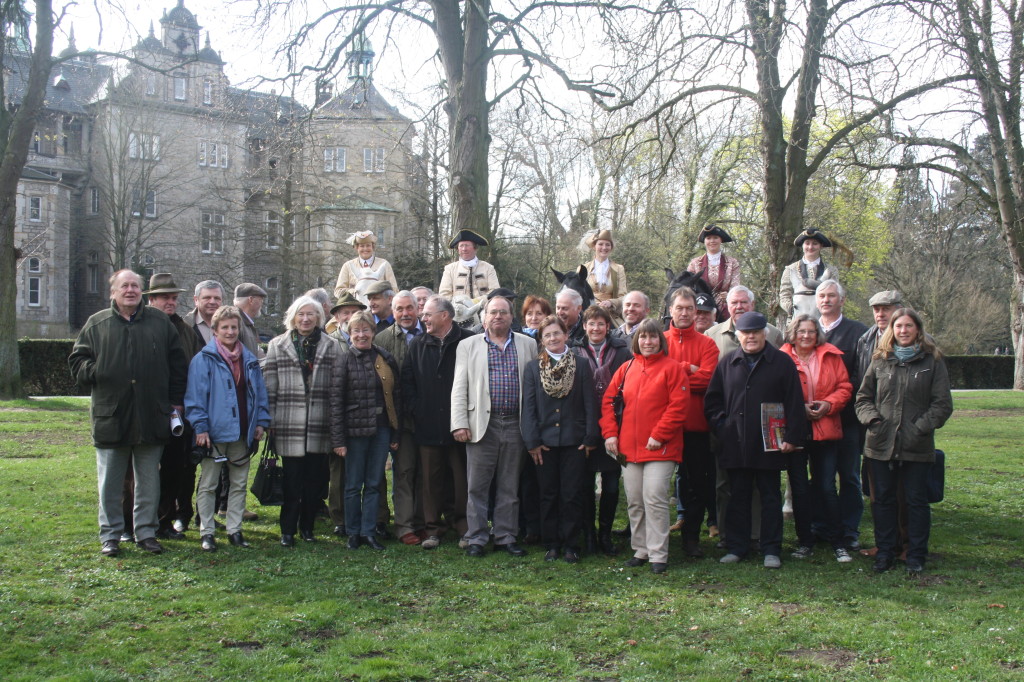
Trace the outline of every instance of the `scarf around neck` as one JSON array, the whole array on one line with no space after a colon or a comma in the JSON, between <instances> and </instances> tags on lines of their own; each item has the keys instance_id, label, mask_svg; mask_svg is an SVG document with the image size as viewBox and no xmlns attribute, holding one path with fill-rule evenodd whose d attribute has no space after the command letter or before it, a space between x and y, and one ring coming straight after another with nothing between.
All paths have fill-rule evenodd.
<instances>
[{"instance_id":1,"label":"scarf around neck","mask_svg":"<svg viewBox=\"0 0 1024 682\"><path fill-rule=\"evenodd\" d=\"M460 258L459 262L462 266L467 268L472 269L477 267L479 263L479 257L475 257L470 260L464 260Z\"/></svg>"},{"instance_id":2,"label":"scarf around neck","mask_svg":"<svg viewBox=\"0 0 1024 682\"><path fill-rule=\"evenodd\" d=\"M243 350L243 345L236 339L235 350L230 352L216 337L214 339L218 353L227 363L231 371L235 384L238 385L241 380L241 361Z\"/></svg>"},{"instance_id":3,"label":"scarf around neck","mask_svg":"<svg viewBox=\"0 0 1024 682\"><path fill-rule=\"evenodd\" d=\"M313 369L317 347L320 341L321 331L318 326L307 336L301 336L296 329L291 331L291 339L296 350L302 371L304 382L308 385Z\"/></svg>"},{"instance_id":4,"label":"scarf around neck","mask_svg":"<svg viewBox=\"0 0 1024 682\"><path fill-rule=\"evenodd\" d=\"M918 343L911 346L903 346L895 345L893 348L893 353L899 362L905 362L909 360L919 353L921 348L920 343Z\"/></svg>"},{"instance_id":5,"label":"scarf around neck","mask_svg":"<svg viewBox=\"0 0 1024 682\"><path fill-rule=\"evenodd\" d=\"M608 285L610 282L609 276L610 266L610 259L606 259L602 262L595 257L594 262L594 275L596 283L603 285Z\"/></svg>"},{"instance_id":6,"label":"scarf around neck","mask_svg":"<svg viewBox=\"0 0 1024 682\"><path fill-rule=\"evenodd\" d=\"M575 356L568 347L565 352L557 362L553 363L553 357L545 351L539 358L540 377L542 386L546 394L553 398L563 398L567 396L573 386L576 368Z\"/></svg>"}]
</instances>

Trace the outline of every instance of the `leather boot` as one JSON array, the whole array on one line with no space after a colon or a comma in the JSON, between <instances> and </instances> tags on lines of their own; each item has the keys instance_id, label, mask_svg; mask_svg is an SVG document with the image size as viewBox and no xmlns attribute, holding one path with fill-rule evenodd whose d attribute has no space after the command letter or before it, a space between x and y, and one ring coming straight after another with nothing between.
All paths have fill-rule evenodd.
<instances>
[{"instance_id":1,"label":"leather boot","mask_svg":"<svg viewBox=\"0 0 1024 682\"><path fill-rule=\"evenodd\" d=\"M610 530L602 530L598 536L598 543L601 550L606 556L614 556L618 554L618 550L612 540Z\"/></svg>"}]
</instances>

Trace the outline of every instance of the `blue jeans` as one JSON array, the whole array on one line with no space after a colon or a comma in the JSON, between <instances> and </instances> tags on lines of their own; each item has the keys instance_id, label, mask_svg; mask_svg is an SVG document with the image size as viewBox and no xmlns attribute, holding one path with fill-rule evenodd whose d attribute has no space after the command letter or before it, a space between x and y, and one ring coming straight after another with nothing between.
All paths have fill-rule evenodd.
<instances>
[{"instance_id":1,"label":"blue jeans","mask_svg":"<svg viewBox=\"0 0 1024 682\"><path fill-rule=\"evenodd\" d=\"M345 462L345 515L346 529L349 536L356 535L370 537L375 533L381 483L384 479L386 462L391 438L391 427L379 427L374 435L363 437L349 437Z\"/></svg>"},{"instance_id":2,"label":"blue jeans","mask_svg":"<svg viewBox=\"0 0 1024 682\"><path fill-rule=\"evenodd\" d=\"M118 540L125 528L124 513L122 506L122 493L125 476L129 466L133 468L135 485L133 519L136 541L155 537L158 527L158 507L160 499L160 481L159 466L163 451L163 444L140 444L140 445L111 448L96 447L99 509L100 541Z\"/></svg>"},{"instance_id":3,"label":"blue jeans","mask_svg":"<svg viewBox=\"0 0 1024 682\"><path fill-rule=\"evenodd\" d=\"M837 504L841 540L848 542L859 539L859 528L863 515L864 505L861 488L860 463L861 441L858 427L843 424L843 439L832 442L836 447L811 458L812 474L812 492L815 510L823 510L829 505ZM830 540L832 531L826 518L820 512L816 514L813 530L815 535ZM839 488L837 494L835 480L838 474Z\"/></svg>"},{"instance_id":4,"label":"blue jeans","mask_svg":"<svg viewBox=\"0 0 1024 682\"><path fill-rule=\"evenodd\" d=\"M844 547L840 511L840 498L835 483L839 441L809 441L805 446L809 457L811 474L810 487L815 513L814 535L825 540L834 548Z\"/></svg>"},{"instance_id":5,"label":"blue jeans","mask_svg":"<svg viewBox=\"0 0 1024 682\"><path fill-rule=\"evenodd\" d=\"M918 462L884 461L869 459L874 497L872 507L878 556L893 559L899 552L899 526L897 496L899 485L902 484L907 506L907 524L908 536L907 561L915 560L923 564L927 555L931 518L927 492L928 475L931 467L930 463Z\"/></svg>"}]
</instances>

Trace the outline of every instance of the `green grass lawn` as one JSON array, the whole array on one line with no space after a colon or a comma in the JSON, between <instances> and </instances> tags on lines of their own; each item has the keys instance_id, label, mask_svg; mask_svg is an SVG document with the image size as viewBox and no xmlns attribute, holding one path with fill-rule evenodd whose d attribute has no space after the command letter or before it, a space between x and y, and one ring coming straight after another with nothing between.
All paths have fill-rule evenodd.
<instances>
[{"instance_id":1,"label":"green grass lawn","mask_svg":"<svg viewBox=\"0 0 1024 682\"><path fill-rule=\"evenodd\" d=\"M769 572L753 561L723 567L710 540L703 540L709 559L684 559L678 535L673 537L669 574L655 577L646 569L624 569L621 558L587 557L577 566L544 562L538 547L523 559L490 554L483 560L465 558L450 538L434 553L390 542L386 552L351 551L328 537L326 521L318 529L322 541L288 550L277 546L277 509L250 504L262 517L245 528L253 550L234 549L222 541L216 554L202 553L194 529L186 541L166 542L167 553L152 557L130 546L115 560L100 557L96 523L95 457L88 438L87 404L75 399L0 403L0 674L1 679L383 679L390 680L649 679L1023 679L1024 471L1019 442L1024 429L1024 393L956 393L956 412L937 440L948 456L946 500L933 508L932 556L922 579L908 579L902 570L875 576L865 556L840 566L824 548L803 563L787 558L794 532L788 523L783 569ZM871 545L871 518L865 514L862 540Z\"/></svg>"}]
</instances>

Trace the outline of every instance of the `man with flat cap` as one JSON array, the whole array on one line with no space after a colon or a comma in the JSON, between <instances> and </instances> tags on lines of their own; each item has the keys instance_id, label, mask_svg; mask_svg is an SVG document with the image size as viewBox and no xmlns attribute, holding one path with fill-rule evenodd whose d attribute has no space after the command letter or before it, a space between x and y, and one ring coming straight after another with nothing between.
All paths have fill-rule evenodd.
<instances>
[{"instance_id":1,"label":"man with flat cap","mask_svg":"<svg viewBox=\"0 0 1024 682\"><path fill-rule=\"evenodd\" d=\"M348 331L348 321L357 310L364 310L368 307L356 297L354 291L350 289L342 291L335 304L329 311L333 321L333 330L328 334L341 343L343 352L349 350L350 338Z\"/></svg>"},{"instance_id":2,"label":"man with flat cap","mask_svg":"<svg viewBox=\"0 0 1024 682\"><path fill-rule=\"evenodd\" d=\"M365 293L370 311L374 316L377 325L374 333L379 333L394 324L395 320L392 309L392 300L395 293L390 282L381 280L371 285Z\"/></svg>"},{"instance_id":3,"label":"man with flat cap","mask_svg":"<svg viewBox=\"0 0 1024 682\"><path fill-rule=\"evenodd\" d=\"M816 319L820 316L816 306L815 291L820 283L829 279L838 281L839 277L838 271L834 266L826 264L821 257L821 250L832 246L832 242L821 232L815 228L806 228L794 241L794 245L803 250L803 257L785 268L781 279L780 290L780 306L790 318L798 314L808 314Z\"/></svg>"},{"instance_id":4,"label":"man with flat cap","mask_svg":"<svg viewBox=\"0 0 1024 682\"><path fill-rule=\"evenodd\" d=\"M159 527L156 536L161 539L182 539L192 517L192 494L195 488L195 465L189 456L192 434L190 426L186 423L181 434L177 436L172 435L164 446L160 462L160 499L158 509ZM177 286L171 273L156 273L150 279L149 288L142 292L148 299L148 305L163 312L169 317L177 332L186 357L189 361L203 348L194 329L177 314L179 294L187 291Z\"/></svg>"},{"instance_id":5,"label":"man with flat cap","mask_svg":"<svg viewBox=\"0 0 1024 682\"><path fill-rule=\"evenodd\" d=\"M472 230L462 229L450 242L449 247L457 250L459 259L445 267L441 280L438 293L442 296L450 299L459 294L467 295L471 299L476 300L500 286L494 266L477 258L477 247L490 244L485 238Z\"/></svg>"},{"instance_id":6,"label":"man with flat cap","mask_svg":"<svg viewBox=\"0 0 1024 682\"><path fill-rule=\"evenodd\" d=\"M262 307L267 296L267 292L254 283L243 283L235 287L233 304L243 313L243 322L239 337L240 342L261 361L265 356L265 352L259 347L260 339L254 320L260 316Z\"/></svg>"},{"instance_id":7,"label":"man with flat cap","mask_svg":"<svg viewBox=\"0 0 1024 682\"><path fill-rule=\"evenodd\" d=\"M727 554L720 559L721 563L735 563L746 557L751 545L751 499L755 486L761 495L760 547L766 568L780 568L783 521L780 493L780 472L788 467L789 455L806 440L807 423L800 378L792 359L767 343L765 331L768 322L763 314L751 311L740 315L735 322L740 347L724 356L715 369L704 399L704 411L709 425L720 441L719 463L728 473L732 491L724 520ZM762 405L781 405L785 420L783 437L778 450L766 449L762 434Z\"/></svg>"},{"instance_id":8,"label":"man with flat cap","mask_svg":"<svg viewBox=\"0 0 1024 682\"><path fill-rule=\"evenodd\" d=\"M878 342L888 327L892 316L896 309L903 306L902 296L898 290L888 290L875 293L869 300L869 304L872 308L874 324L861 335L857 342L857 357L859 368L858 377L865 376Z\"/></svg>"}]
</instances>

